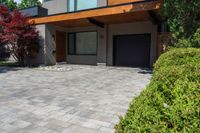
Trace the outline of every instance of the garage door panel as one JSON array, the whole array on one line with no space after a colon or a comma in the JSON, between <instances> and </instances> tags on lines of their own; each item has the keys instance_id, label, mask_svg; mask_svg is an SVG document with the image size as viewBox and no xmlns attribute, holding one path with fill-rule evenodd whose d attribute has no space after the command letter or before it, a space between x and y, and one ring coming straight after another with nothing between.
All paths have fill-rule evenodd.
<instances>
[{"instance_id":1,"label":"garage door panel","mask_svg":"<svg viewBox=\"0 0 200 133\"><path fill-rule=\"evenodd\" d=\"M147 67L149 66L150 54L150 49L151 35L149 34L143 34L139 35L131 35L115 36L114 39L114 65L119 66L123 66L140 67Z\"/></svg>"}]
</instances>

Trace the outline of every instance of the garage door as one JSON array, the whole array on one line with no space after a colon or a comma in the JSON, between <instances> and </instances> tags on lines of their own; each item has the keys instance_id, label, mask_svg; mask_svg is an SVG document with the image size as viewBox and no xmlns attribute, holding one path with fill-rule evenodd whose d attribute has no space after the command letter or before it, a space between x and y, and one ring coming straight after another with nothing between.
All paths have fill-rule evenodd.
<instances>
[{"instance_id":1,"label":"garage door","mask_svg":"<svg viewBox=\"0 0 200 133\"><path fill-rule=\"evenodd\" d=\"M114 36L114 65L116 66L120 66L137 67L149 67L150 63L150 51L151 39L151 35L149 34L140 34L138 35L126 35Z\"/></svg>"}]
</instances>

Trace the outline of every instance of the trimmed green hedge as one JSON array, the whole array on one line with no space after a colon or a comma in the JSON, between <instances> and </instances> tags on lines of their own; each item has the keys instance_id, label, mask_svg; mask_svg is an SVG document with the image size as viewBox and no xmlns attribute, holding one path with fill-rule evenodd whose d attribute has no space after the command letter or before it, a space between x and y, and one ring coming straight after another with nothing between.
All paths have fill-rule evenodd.
<instances>
[{"instance_id":1,"label":"trimmed green hedge","mask_svg":"<svg viewBox=\"0 0 200 133\"><path fill-rule=\"evenodd\" d=\"M120 118L120 122L115 128L117 133L147 132L192 132L200 132L200 49L190 48L181 48L177 49L172 49L167 52L160 57L155 65L154 73L150 83L146 90L141 93L141 95L133 100L127 113L125 116Z\"/></svg>"}]
</instances>

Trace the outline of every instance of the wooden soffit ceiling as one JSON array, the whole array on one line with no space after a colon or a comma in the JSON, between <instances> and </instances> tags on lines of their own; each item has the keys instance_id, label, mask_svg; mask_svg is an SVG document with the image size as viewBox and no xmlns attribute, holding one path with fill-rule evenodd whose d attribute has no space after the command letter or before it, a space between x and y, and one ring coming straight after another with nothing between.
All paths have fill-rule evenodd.
<instances>
[{"instance_id":1,"label":"wooden soffit ceiling","mask_svg":"<svg viewBox=\"0 0 200 133\"><path fill-rule=\"evenodd\" d=\"M67 13L52 15L44 17L34 18L29 21L37 25L42 24L54 23L58 23L68 25L66 24L72 22L76 25L80 24L81 25L87 25L87 18L94 18L105 23L113 23L117 21L121 21L122 18L128 21L131 21L130 18L133 19L133 17L130 17L134 15L135 19L144 19L148 18L146 13L145 12L145 11L156 10L160 9L161 5L161 0L155 0L157 1L143 2L135 3L131 3L123 5L113 6L109 6L104 8L100 8L71 13ZM76 21L76 22L74 21L75 19Z\"/></svg>"},{"instance_id":2,"label":"wooden soffit ceiling","mask_svg":"<svg viewBox=\"0 0 200 133\"><path fill-rule=\"evenodd\" d=\"M139 12L129 13L123 14L113 15L97 17L92 18L99 22L103 24L118 24L122 23L137 22L148 21L152 18L151 17L147 11L143 11ZM52 24L57 26L66 27L66 28L69 27L69 28L72 27L81 27L90 26L94 26L93 22L92 24L88 19L80 19L78 20L72 20L56 22L52 23Z\"/></svg>"}]
</instances>

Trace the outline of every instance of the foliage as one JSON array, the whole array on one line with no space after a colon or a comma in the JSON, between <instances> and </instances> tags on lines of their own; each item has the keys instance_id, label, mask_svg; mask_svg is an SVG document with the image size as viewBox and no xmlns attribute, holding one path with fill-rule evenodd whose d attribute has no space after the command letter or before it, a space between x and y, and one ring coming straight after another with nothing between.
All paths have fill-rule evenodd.
<instances>
[{"instance_id":1,"label":"foliage","mask_svg":"<svg viewBox=\"0 0 200 133\"><path fill-rule=\"evenodd\" d=\"M150 83L146 90L142 92L140 96L133 100L127 113L125 116L120 118L120 123L116 127L116 133L148 132L200 132L200 82L200 49L190 48L178 48L174 49L171 49L160 57L157 62L155 66L154 73Z\"/></svg>"},{"instance_id":2,"label":"foliage","mask_svg":"<svg viewBox=\"0 0 200 133\"><path fill-rule=\"evenodd\" d=\"M0 26L4 27L2 28L4 29L0 30L0 44L2 45L6 45L8 46L10 51L14 56L16 59L20 64L20 65L24 65L24 61L25 57L30 56L32 57L38 52L39 48L39 37L38 30L37 32L35 26L31 25L28 21L29 21L29 18L25 16L22 15L18 10L14 10L11 14L11 12L9 12L8 8L4 6L0 6Z\"/></svg>"},{"instance_id":3,"label":"foliage","mask_svg":"<svg viewBox=\"0 0 200 133\"><path fill-rule=\"evenodd\" d=\"M177 43L173 46L178 47L184 48L191 47L192 47L192 44L190 39L182 38L183 39L178 39Z\"/></svg>"},{"instance_id":4,"label":"foliage","mask_svg":"<svg viewBox=\"0 0 200 133\"><path fill-rule=\"evenodd\" d=\"M195 34L194 32L194 35L192 37L192 44L197 47L200 47L200 28L198 29L197 30Z\"/></svg>"},{"instance_id":5,"label":"foliage","mask_svg":"<svg viewBox=\"0 0 200 133\"><path fill-rule=\"evenodd\" d=\"M12 11L17 8L17 3L13 0L0 0L0 3L6 5L9 9L10 10Z\"/></svg>"},{"instance_id":6,"label":"foliage","mask_svg":"<svg viewBox=\"0 0 200 133\"><path fill-rule=\"evenodd\" d=\"M3 4L9 8L9 10L13 11L13 10L18 8L21 9L28 8L34 6L41 6L41 2L38 0L22 0L17 6L17 3L13 0L0 0L0 3Z\"/></svg>"},{"instance_id":7,"label":"foliage","mask_svg":"<svg viewBox=\"0 0 200 133\"><path fill-rule=\"evenodd\" d=\"M168 21L170 28L170 30L174 33L178 40L179 39L184 38L188 38L192 36L200 26L200 1L198 0L164 0L163 9L163 14L169 18Z\"/></svg>"},{"instance_id":8,"label":"foliage","mask_svg":"<svg viewBox=\"0 0 200 133\"><path fill-rule=\"evenodd\" d=\"M0 61L0 67L18 67L19 65L15 62L4 61Z\"/></svg>"},{"instance_id":9,"label":"foliage","mask_svg":"<svg viewBox=\"0 0 200 133\"><path fill-rule=\"evenodd\" d=\"M18 5L19 9L22 9L34 6L41 6L41 2L38 0L22 0L20 4Z\"/></svg>"},{"instance_id":10,"label":"foliage","mask_svg":"<svg viewBox=\"0 0 200 133\"><path fill-rule=\"evenodd\" d=\"M198 29L197 30L191 37L187 38L182 38L178 40L178 42L173 46L178 47L200 47L200 28Z\"/></svg>"}]
</instances>

